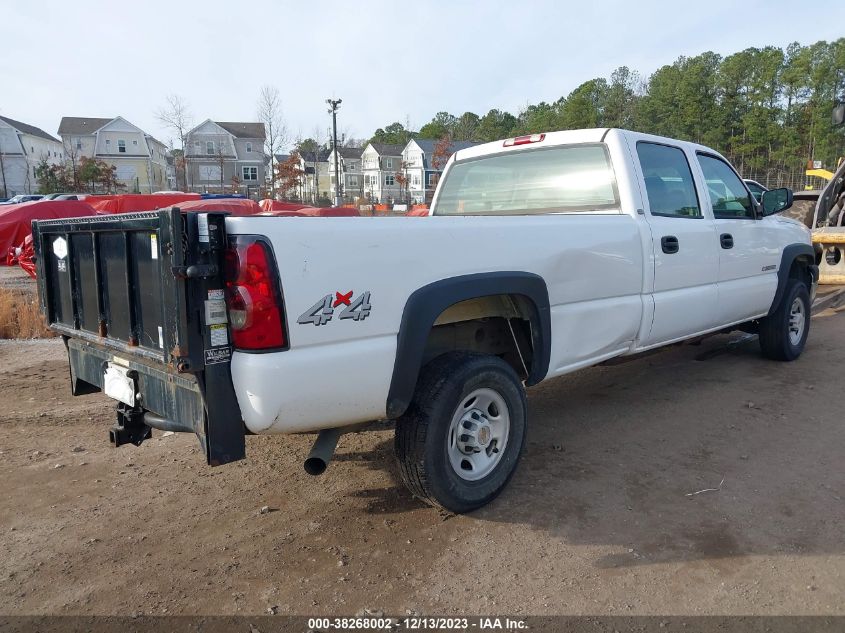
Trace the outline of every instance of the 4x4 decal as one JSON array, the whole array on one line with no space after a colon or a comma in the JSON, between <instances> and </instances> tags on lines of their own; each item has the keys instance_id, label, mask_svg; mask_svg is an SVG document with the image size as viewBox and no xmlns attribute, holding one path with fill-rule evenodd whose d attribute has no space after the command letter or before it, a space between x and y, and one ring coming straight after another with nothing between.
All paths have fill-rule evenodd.
<instances>
[{"instance_id":1,"label":"4x4 decal","mask_svg":"<svg viewBox=\"0 0 845 633\"><path fill-rule=\"evenodd\" d=\"M335 309L342 305L346 306L339 315L339 320L352 319L356 321L361 321L368 317L371 311L370 296L370 291L366 291L353 300L354 291L349 291L345 293L337 292L326 295L307 310L296 320L298 324L312 324L316 326L325 325L333 318Z\"/></svg>"}]
</instances>

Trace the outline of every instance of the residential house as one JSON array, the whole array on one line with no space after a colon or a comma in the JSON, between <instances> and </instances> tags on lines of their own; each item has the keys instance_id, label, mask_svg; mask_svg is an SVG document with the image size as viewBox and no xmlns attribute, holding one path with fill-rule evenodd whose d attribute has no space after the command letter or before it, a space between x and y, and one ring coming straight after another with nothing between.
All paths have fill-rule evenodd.
<instances>
[{"instance_id":1,"label":"residential house","mask_svg":"<svg viewBox=\"0 0 845 633\"><path fill-rule=\"evenodd\" d=\"M116 178L129 192L150 193L167 188L167 149L164 144L123 118L119 116L114 118L62 117L58 132L63 142L66 159L75 164L83 157L94 158L114 166Z\"/></svg>"},{"instance_id":2,"label":"residential house","mask_svg":"<svg viewBox=\"0 0 845 633\"><path fill-rule=\"evenodd\" d=\"M364 196L377 203L385 203L392 202L400 197L400 187L396 180L396 174L401 171L403 146L378 143L369 143L361 154L361 167L363 178L363 190Z\"/></svg>"},{"instance_id":3,"label":"residential house","mask_svg":"<svg viewBox=\"0 0 845 633\"><path fill-rule=\"evenodd\" d=\"M411 139L405 147L402 153L403 168L408 182L408 194L413 204L430 203L446 162L453 153L473 146L478 143L466 141L454 141L444 146L441 156L434 156L439 141L430 139Z\"/></svg>"},{"instance_id":4,"label":"residential house","mask_svg":"<svg viewBox=\"0 0 845 633\"><path fill-rule=\"evenodd\" d=\"M341 181L341 191L345 200L351 200L364 197L364 179L362 171L362 148L352 147L339 147L337 151L339 155L338 173ZM327 158L327 168L330 181L330 198L334 201L336 195L335 186L335 164L337 156L333 148Z\"/></svg>"},{"instance_id":5,"label":"residential house","mask_svg":"<svg viewBox=\"0 0 845 633\"><path fill-rule=\"evenodd\" d=\"M39 128L0 115L0 196L9 197L19 194L37 193L38 185L36 170L41 161L46 160L50 165L60 164L64 157L64 149L60 141Z\"/></svg>"},{"instance_id":6,"label":"residential house","mask_svg":"<svg viewBox=\"0 0 845 633\"><path fill-rule=\"evenodd\" d=\"M263 149L265 138L264 124L259 122L218 122L208 119L188 132L186 138L185 156L188 186L191 191L239 191L248 195L255 192L265 183L266 163Z\"/></svg>"},{"instance_id":7,"label":"residential house","mask_svg":"<svg viewBox=\"0 0 845 633\"><path fill-rule=\"evenodd\" d=\"M312 152L300 152L301 167L305 173L304 191L306 200L316 204L322 199L322 202L332 199L333 183L332 176L334 172L330 170L329 159L330 153L327 147L322 146Z\"/></svg>"}]
</instances>

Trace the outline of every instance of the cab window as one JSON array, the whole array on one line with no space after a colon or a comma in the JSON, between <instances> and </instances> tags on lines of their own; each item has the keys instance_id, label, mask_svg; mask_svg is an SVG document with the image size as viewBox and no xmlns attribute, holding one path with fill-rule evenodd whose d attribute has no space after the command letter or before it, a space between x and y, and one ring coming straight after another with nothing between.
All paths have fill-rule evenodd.
<instances>
[{"instance_id":1,"label":"cab window","mask_svg":"<svg viewBox=\"0 0 845 633\"><path fill-rule=\"evenodd\" d=\"M679 148L655 143L641 141L637 143L637 151L643 173L649 205L650 213L656 216L687 218L702 218L701 211L689 164L683 151Z\"/></svg>"},{"instance_id":2,"label":"cab window","mask_svg":"<svg viewBox=\"0 0 845 633\"><path fill-rule=\"evenodd\" d=\"M721 159L705 154L699 154L698 159L705 179L715 218L720 219L755 219L754 204L749 193L744 184L729 165Z\"/></svg>"},{"instance_id":3,"label":"cab window","mask_svg":"<svg viewBox=\"0 0 845 633\"><path fill-rule=\"evenodd\" d=\"M570 213L620 213L616 182L607 148L600 144L580 144L542 149L514 151L456 162L447 173L440 187L432 215L512 215Z\"/></svg>"}]
</instances>

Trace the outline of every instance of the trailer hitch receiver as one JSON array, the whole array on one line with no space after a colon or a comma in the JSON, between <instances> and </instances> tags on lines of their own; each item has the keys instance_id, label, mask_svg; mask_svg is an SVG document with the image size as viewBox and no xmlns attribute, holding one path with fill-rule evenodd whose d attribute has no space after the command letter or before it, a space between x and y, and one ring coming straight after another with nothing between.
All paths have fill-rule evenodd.
<instances>
[{"instance_id":1,"label":"trailer hitch receiver","mask_svg":"<svg viewBox=\"0 0 845 633\"><path fill-rule=\"evenodd\" d=\"M144 421L144 410L137 408L133 408L123 403L119 403L117 407L117 419L116 423L109 432L109 438L111 443L116 447L126 444L132 444L136 446L140 446L144 440L151 438L152 430Z\"/></svg>"}]
</instances>

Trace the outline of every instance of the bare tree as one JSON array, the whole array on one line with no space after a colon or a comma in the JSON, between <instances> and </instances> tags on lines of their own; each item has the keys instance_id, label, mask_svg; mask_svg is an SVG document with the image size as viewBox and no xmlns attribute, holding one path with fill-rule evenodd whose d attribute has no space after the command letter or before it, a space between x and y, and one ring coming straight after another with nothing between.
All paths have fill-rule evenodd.
<instances>
[{"instance_id":1,"label":"bare tree","mask_svg":"<svg viewBox=\"0 0 845 633\"><path fill-rule=\"evenodd\" d=\"M187 134L190 130L193 124L193 118L188 107L178 95L169 95L166 100L167 104L156 112L156 116L159 122L166 127L174 132L178 137L180 142L182 153L182 159L185 161L184 170L185 177L184 188L187 189L188 185L187 181L189 172L187 164L187 153L186 149L187 143ZM177 170L177 188L178 186L178 167Z\"/></svg>"},{"instance_id":2,"label":"bare tree","mask_svg":"<svg viewBox=\"0 0 845 633\"><path fill-rule=\"evenodd\" d=\"M5 164L3 158L4 152L2 146L0 146L0 178L2 178L2 197L4 198L8 197L7 185L6 181Z\"/></svg>"},{"instance_id":3,"label":"bare tree","mask_svg":"<svg viewBox=\"0 0 845 633\"><path fill-rule=\"evenodd\" d=\"M275 175L275 156L287 142L287 130L282 109L282 104L278 89L272 86L264 85L261 90L257 107L258 120L263 123L265 128L265 140L264 147L265 153L269 155L270 167L270 173ZM274 197L275 191L275 177L270 178L270 198Z\"/></svg>"},{"instance_id":4,"label":"bare tree","mask_svg":"<svg viewBox=\"0 0 845 633\"><path fill-rule=\"evenodd\" d=\"M65 160L70 166L72 182L72 187L74 192L81 191L78 170L81 149L78 149L76 143L73 138L69 137L63 141L63 145Z\"/></svg>"},{"instance_id":5,"label":"bare tree","mask_svg":"<svg viewBox=\"0 0 845 633\"><path fill-rule=\"evenodd\" d=\"M224 150L223 143L224 142L220 141L216 143L217 149L215 156L218 168L219 168L220 190L220 194L225 194L225 186L224 182L225 176L225 168L227 156Z\"/></svg>"}]
</instances>

